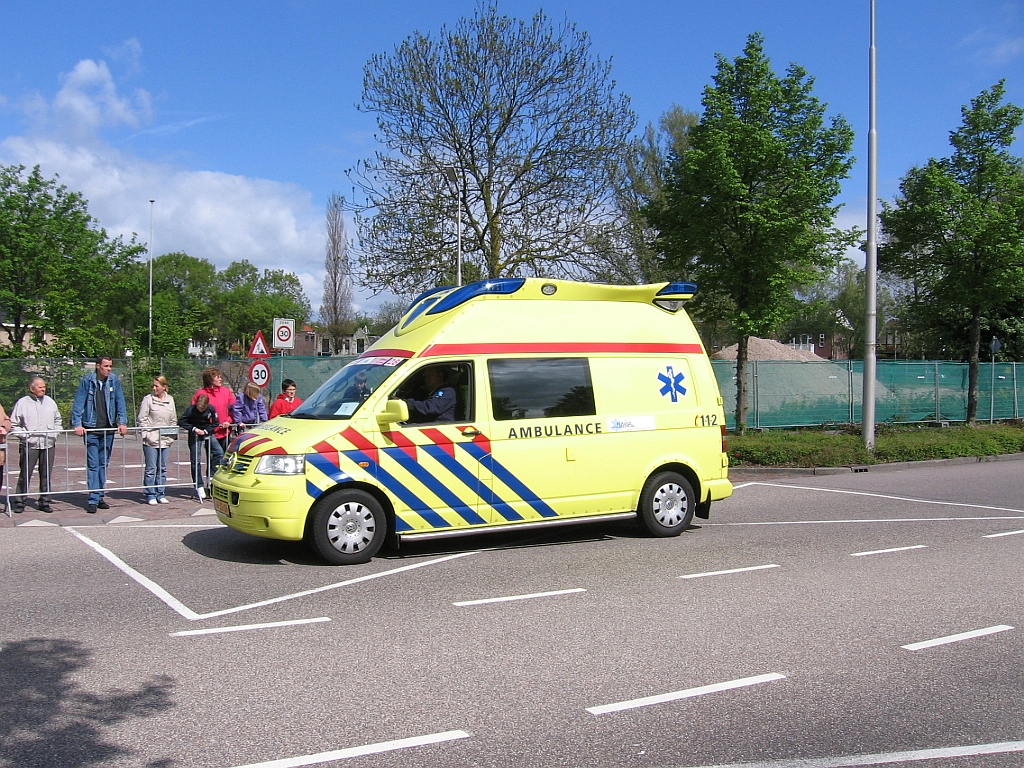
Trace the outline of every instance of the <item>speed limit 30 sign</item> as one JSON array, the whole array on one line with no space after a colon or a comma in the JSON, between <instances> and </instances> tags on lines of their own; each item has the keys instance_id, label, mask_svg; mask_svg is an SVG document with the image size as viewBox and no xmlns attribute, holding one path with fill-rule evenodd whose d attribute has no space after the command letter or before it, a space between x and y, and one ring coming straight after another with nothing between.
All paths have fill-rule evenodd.
<instances>
[{"instance_id":1,"label":"speed limit 30 sign","mask_svg":"<svg viewBox=\"0 0 1024 768\"><path fill-rule=\"evenodd\" d=\"M277 349L293 349L295 345L294 328L294 319L280 318L275 318L273 328L273 346Z\"/></svg>"},{"instance_id":2,"label":"speed limit 30 sign","mask_svg":"<svg viewBox=\"0 0 1024 768\"><path fill-rule=\"evenodd\" d=\"M248 371L248 377L250 382L262 388L269 384L271 376L271 371L269 363L264 360L254 360L250 365Z\"/></svg>"}]
</instances>

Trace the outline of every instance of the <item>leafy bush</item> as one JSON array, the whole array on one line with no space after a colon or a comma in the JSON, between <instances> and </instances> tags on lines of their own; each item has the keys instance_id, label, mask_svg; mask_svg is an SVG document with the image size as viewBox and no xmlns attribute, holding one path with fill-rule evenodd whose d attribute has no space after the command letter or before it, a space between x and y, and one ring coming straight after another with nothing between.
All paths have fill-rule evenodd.
<instances>
[{"instance_id":1,"label":"leafy bush","mask_svg":"<svg viewBox=\"0 0 1024 768\"><path fill-rule=\"evenodd\" d=\"M832 467L1014 453L1024 451L1024 425L1010 423L990 426L937 428L923 427L880 427L876 435L876 449L873 456L863 449L861 434L849 431L795 430L773 430L760 433L750 432L743 436L729 435L730 466Z\"/></svg>"}]
</instances>

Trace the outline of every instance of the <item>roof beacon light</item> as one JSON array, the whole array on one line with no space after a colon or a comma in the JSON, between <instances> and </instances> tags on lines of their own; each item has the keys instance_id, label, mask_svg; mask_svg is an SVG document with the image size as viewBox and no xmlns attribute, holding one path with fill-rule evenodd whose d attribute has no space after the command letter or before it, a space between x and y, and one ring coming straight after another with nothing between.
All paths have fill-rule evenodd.
<instances>
[{"instance_id":1,"label":"roof beacon light","mask_svg":"<svg viewBox=\"0 0 1024 768\"><path fill-rule=\"evenodd\" d=\"M666 310L674 313L678 311L682 308L686 301L690 300L697 291L697 284L689 282L673 282L660 289L654 299L654 303L658 306Z\"/></svg>"},{"instance_id":2,"label":"roof beacon light","mask_svg":"<svg viewBox=\"0 0 1024 768\"><path fill-rule=\"evenodd\" d=\"M502 278L500 279L479 281L458 288L445 296L427 311L428 315L439 314L450 310L476 297L489 294L506 295L511 294L519 290L525 282L525 278Z\"/></svg>"}]
</instances>

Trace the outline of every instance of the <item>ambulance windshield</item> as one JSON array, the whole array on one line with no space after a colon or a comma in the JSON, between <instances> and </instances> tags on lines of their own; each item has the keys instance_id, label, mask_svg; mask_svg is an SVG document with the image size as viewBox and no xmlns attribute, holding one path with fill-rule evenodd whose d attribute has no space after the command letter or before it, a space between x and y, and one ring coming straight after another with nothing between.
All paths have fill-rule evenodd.
<instances>
[{"instance_id":1,"label":"ambulance windshield","mask_svg":"<svg viewBox=\"0 0 1024 768\"><path fill-rule=\"evenodd\" d=\"M366 400L406 359L398 357L367 357L352 361L321 386L290 415L295 418L318 419L348 419L359 409Z\"/></svg>"}]
</instances>

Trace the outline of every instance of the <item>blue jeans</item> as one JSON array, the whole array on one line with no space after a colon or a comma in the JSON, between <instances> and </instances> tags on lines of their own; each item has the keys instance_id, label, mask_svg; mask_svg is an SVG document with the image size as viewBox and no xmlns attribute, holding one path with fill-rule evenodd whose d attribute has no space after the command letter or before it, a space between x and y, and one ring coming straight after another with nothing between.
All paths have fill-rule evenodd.
<instances>
[{"instance_id":1,"label":"blue jeans","mask_svg":"<svg viewBox=\"0 0 1024 768\"><path fill-rule=\"evenodd\" d=\"M88 505L96 505L105 495L106 473L112 451L115 435L115 430L106 430L101 432L88 431L85 437L87 468Z\"/></svg>"},{"instance_id":2,"label":"blue jeans","mask_svg":"<svg viewBox=\"0 0 1024 768\"><path fill-rule=\"evenodd\" d=\"M223 448L216 437L197 437L194 433L189 435L190 462L192 479L196 487L204 487L222 460L224 453ZM207 466L206 482L204 482L203 464Z\"/></svg>"},{"instance_id":3,"label":"blue jeans","mask_svg":"<svg viewBox=\"0 0 1024 768\"><path fill-rule=\"evenodd\" d=\"M146 499L157 499L165 497L166 469L168 449L143 444L143 450L145 462L144 479L145 488L144 493Z\"/></svg>"}]
</instances>

